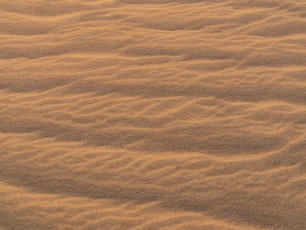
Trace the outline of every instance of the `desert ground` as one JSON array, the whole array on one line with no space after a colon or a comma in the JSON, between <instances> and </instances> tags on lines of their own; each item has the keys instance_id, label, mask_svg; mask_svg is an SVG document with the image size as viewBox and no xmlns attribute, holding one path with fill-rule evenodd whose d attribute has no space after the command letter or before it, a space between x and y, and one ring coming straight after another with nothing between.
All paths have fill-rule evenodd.
<instances>
[{"instance_id":1,"label":"desert ground","mask_svg":"<svg viewBox=\"0 0 306 230\"><path fill-rule=\"evenodd\" d=\"M299 0L42 0L0 0L0 230L7 230L252 230L306 230L306 1Z\"/></svg>"}]
</instances>

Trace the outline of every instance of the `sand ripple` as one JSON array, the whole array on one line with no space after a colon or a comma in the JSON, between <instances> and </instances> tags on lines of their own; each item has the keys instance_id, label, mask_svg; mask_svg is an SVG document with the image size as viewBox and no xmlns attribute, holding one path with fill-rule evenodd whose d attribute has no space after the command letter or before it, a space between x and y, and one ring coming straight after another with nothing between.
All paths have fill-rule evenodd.
<instances>
[{"instance_id":1,"label":"sand ripple","mask_svg":"<svg viewBox=\"0 0 306 230\"><path fill-rule=\"evenodd\" d=\"M306 230L306 74L306 3L299 0L173 0L74 0L56 1L36 0L0 1L0 222L0 229L138 229L226 229L231 230L258 229Z\"/></svg>"}]
</instances>

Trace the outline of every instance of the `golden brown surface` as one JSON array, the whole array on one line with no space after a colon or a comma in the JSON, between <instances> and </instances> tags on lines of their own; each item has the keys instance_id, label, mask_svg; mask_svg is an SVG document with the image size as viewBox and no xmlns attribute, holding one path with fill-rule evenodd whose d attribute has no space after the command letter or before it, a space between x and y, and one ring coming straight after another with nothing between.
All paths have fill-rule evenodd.
<instances>
[{"instance_id":1,"label":"golden brown surface","mask_svg":"<svg viewBox=\"0 0 306 230\"><path fill-rule=\"evenodd\" d=\"M83 229L148 230L163 229L246 230L251 229L306 230L306 2L301 0L80 0L0 0L0 229L38 229Z\"/></svg>"}]
</instances>

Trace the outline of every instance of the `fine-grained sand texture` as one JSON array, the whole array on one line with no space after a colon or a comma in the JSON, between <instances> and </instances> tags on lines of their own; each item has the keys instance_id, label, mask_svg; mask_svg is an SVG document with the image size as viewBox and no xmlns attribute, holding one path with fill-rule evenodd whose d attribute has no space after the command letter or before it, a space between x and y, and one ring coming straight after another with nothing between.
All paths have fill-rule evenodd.
<instances>
[{"instance_id":1,"label":"fine-grained sand texture","mask_svg":"<svg viewBox=\"0 0 306 230\"><path fill-rule=\"evenodd\" d=\"M262 229L285 230L306 230L306 1L300 0L52 0L0 0L0 230L161 230L257 230Z\"/></svg>"}]
</instances>

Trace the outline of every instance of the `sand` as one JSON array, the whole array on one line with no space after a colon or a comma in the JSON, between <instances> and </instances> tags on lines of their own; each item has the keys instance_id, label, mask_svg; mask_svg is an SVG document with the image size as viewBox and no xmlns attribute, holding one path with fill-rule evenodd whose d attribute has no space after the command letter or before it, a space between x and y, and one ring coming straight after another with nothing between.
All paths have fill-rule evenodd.
<instances>
[{"instance_id":1,"label":"sand","mask_svg":"<svg viewBox=\"0 0 306 230\"><path fill-rule=\"evenodd\" d=\"M82 229L99 230L179 230L255 230L264 229L287 230L306 230L306 2L301 0L64 0L57 1L37 0L0 0L0 230Z\"/></svg>"}]
</instances>

